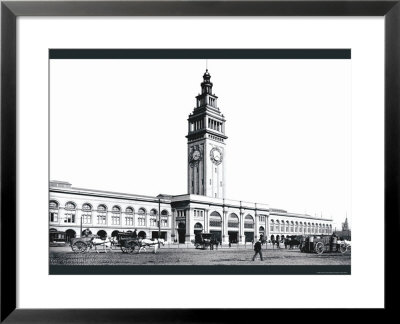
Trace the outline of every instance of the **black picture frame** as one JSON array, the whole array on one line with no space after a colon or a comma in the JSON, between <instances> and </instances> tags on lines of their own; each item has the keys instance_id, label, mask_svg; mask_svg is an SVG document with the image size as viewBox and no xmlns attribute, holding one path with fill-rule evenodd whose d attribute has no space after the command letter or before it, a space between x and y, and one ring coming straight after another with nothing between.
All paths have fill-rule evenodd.
<instances>
[{"instance_id":1,"label":"black picture frame","mask_svg":"<svg viewBox=\"0 0 400 324\"><path fill-rule=\"evenodd\" d=\"M344 1L325 0L303 1L277 1L270 0L248 1L173 1L162 1L38 1L1 1L1 237L0 241L1 257L1 321L8 323L54 323L119 322L117 323L158 321L165 322L182 322L219 321L238 316L238 310L220 310L209 316L206 312L180 309L176 310L163 309L156 312L152 309L16 309L17 296L16 291L16 204L17 182L16 167L17 159L16 152L17 134L16 115L16 43L17 39L16 20L18 16L385 16L385 22L385 175L385 247L385 279L385 309L391 308L392 303L389 297L390 290L398 280L393 268L387 266L388 257L396 255L395 245L390 243L393 237L398 237L399 227L399 162L400 149L399 145L400 71L400 0Z\"/></svg>"}]
</instances>

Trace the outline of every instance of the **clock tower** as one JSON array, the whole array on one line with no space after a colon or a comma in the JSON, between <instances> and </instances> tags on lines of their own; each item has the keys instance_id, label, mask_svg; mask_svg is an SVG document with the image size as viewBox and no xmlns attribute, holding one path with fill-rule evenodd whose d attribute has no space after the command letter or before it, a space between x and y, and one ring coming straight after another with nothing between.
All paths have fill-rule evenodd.
<instances>
[{"instance_id":1,"label":"clock tower","mask_svg":"<svg viewBox=\"0 0 400 324\"><path fill-rule=\"evenodd\" d=\"M196 106L188 119L188 135L186 136L188 140L188 193L207 196L215 198L225 198L225 193L225 142L227 138L225 134L225 119L217 104L217 96L211 92L213 85L210 80L211 76L207 69L203 76L203 81L201 84L201 93L196 98Z\"/></svg>"}]
</instances>

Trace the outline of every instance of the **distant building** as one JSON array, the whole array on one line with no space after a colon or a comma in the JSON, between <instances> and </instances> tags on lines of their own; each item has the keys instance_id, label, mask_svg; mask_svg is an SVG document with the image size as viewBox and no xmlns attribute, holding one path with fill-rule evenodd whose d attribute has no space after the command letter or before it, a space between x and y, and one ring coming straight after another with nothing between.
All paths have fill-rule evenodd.
<instances>
[{"instance_id":1,"label":"distant building","mask_svg":"<svg viewBox=\"0 0 400 324\"><path fill-rule=\"evenodd\" d=\"M336 235L340 238L346 239L347 240L351 240L351 231L349 227L348 222L347 215L345 221L345 222L342 223L342 229L341 231L337 231L335 230Z\"/></svg>"},{"instance_id":2,"label":"distant building","mask_svg":"<svg viewBox=\"0 0 400 324\"><path fill-rule=\"evenodd\" d=\"M163 194L156 196L149 196L71 187L71 183L59 181L51 181L49 191L50 196L49 225L50 240L65 238L66 242L81 235L81 230L89 229L94 234L101 236L114 236L119 232L128 232L137 229L138 236L156 238L160 234L167 242L190 243L197 232L213 232L224 244L229 242L242 244L256 240L262 235L270 239L279 239L288 235L303 234L332 234L332 220L303 214L291 213L281 209L274 209L264 204L225 199L225 175L226 151L225 119L217 104L217 97L212 91L211 75L206 70L201 87L202 92L196 98L196 106L188 118L187 153L188 162L187 173L188 177L187 188L188 194L174 196Z\"/></svg>"}]
</instances>

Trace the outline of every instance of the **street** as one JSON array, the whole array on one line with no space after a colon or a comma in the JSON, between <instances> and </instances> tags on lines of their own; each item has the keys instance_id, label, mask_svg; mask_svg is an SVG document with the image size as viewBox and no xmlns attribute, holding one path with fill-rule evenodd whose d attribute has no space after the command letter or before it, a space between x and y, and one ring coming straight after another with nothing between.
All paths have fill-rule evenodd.
<instances>
[{"instance_id":1,"label":"street","mask_svg":"<svg viewBox=\"0 0 400 324\"><path fill-rule=\"evenodd\" d=\"M324 253L320 255L313 253L301 253L299 249L272 249L270 247L266 250L264 245L262 251L264 260L261 261L258 254L254 263L252 259L254 252L250 245L246 248L227 247L211 250L203 250L191 248L161 247L155 255L152 249L138 253L137 250L129 254L123 253L117 248L106 253L102 252L98 253L93 249L83 254L73 252L69 246L61 247L50 247L50 252L49 256L51 265L153 265L251 265L351 265L351 252L346 252L345 254L337 253Z\"/></svg>"}]
</instances>

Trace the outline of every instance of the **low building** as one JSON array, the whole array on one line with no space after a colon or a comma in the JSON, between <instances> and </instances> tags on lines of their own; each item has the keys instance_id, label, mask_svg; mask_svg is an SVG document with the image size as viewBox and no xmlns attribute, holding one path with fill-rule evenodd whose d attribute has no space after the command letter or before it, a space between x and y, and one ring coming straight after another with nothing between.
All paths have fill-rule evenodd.
<instances>
[{"instance_id":1,"label":"low building","mask_svg":"<svg viewBox=\"0 0 400 324\"><path fill-rule=\"evenodd\" d=\"M119 232L127 232L136 230L139 236L150 238L157 238L160 230L160 236L169 242L189 243L193 239L196 232L207 232L214 233L221 242L243 243L258 239L261 234L272 240L283 238L288 235L305 234L332 234L332 223L330 219L318 218L308 215L291 213L284 210L269 208L269 205L208 197L190 194L174 196L162 194L158 196L145 196L72 187L68 182L50 181L50 204L49 209L50 233L65 233L64 237L66 241L73 237L79 237L82 230L89 228L93 234L101 236L115 236Z\"/></svg>"}]
</instances>

